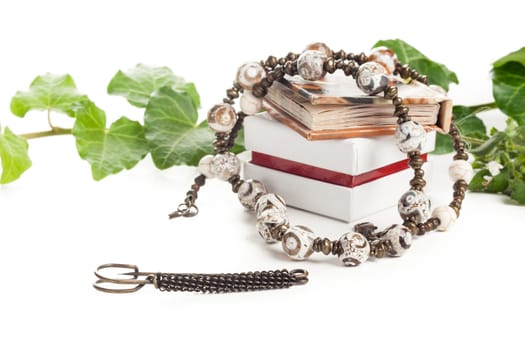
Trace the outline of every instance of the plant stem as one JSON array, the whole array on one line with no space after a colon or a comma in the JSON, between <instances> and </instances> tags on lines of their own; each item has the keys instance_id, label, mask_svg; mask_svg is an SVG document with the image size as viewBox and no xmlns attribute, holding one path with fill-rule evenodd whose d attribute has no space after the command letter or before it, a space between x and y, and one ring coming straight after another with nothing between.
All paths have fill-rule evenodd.
<instances>
[{"instance_id":1,"label":"plant stem","mask_svg":"<svg viewBox=\"0 0 525 350\"><path fill-rule=\"evenodd\" d=\"M487 110L496 109L497 107L496 103L493 100L493 102L476 105L470 106L468 107L476 110L481 109L484 111Z\"/></svg>"},{"instance_id":2,"label":"plant stem","mask_svg":"<svg viewBox=\"0 0 525 350\"><path fill-rule=\"evenodd\" d=\"M57 127L53 127L51 130L29 133L18 135L28 140L33 139L51 136L65 135L70 134L72 133L72 129L63 128Z\"/></svg>"}]
</instances>

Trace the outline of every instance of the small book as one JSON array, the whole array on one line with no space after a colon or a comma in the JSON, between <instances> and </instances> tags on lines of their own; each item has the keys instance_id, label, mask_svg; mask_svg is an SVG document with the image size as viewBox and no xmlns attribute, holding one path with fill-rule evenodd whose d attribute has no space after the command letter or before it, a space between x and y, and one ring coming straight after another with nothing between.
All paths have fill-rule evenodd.
<instances>
[{"instance_id":1,"label":"small book","mask_svg":"<svg viewBox=\"0 0 525 350\"><path fill-rule=\"evenodd\" d=\"M322 81L306 81L297 76L292 77L288 76L276 82L269 88L264 107L275 119L285 124L310 140L356 137L364 137L380 135L393 134L397 123L397 118L393 116L394 108L390 100L379 96L371 96L363 94L352 79L341 74L336 74L325 77ZM416 82L405 84L399 82L397 86L405 104L409 107L409 114L412 119L427 127L448 131L452 114L452 101L445 95L423 84Z\"/></svg>"}]
</instances>

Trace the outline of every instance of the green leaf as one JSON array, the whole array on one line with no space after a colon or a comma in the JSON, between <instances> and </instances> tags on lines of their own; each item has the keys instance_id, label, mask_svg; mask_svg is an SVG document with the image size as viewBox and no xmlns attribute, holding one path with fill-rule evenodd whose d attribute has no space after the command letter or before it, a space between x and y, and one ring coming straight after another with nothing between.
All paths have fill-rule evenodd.
<instances>
[{"instance_id":1,"label":"green leaf","mask_svg":"<svg viewBox=\"0 0 525 350\"><path fill-rule=\"evenodd\" d=\"M13 114L19 117L24 117L29 110L39 110L54 111L73 116L73 105L78 102L86 98L86 97L77 91L73 78L69 75L56 75L48 73L37 77L32 82L28 91L18 91L11 101L11 110Z\"/></svg>"},{"instance_id":2,"label":"green leaf","mask_svg":"<svg viewBox=\"0 0 525 350\"><path fill-rule=\"evenodd\" d=\"M495 67L492 72L493 90L494 99L498 107L506 114L513 119L520 125L525 125L525 65L517 62L509 62L502 65Z\"/></svg>"},{"instance_id":3,"label":"green leaf","mask_svg":"<svg viewBox=\"0 0 525 350\"><path fill-rule=\"evenodd\" d=\"M158 169L165 169L175 165L185 164L190 165L197 165L199 161L204 155L214 153L212 144L214 136L205 121L197 125L197 111L189 95L175 91L170 87L162 87L152 96L146 108L144 120L145 135L150 147L153 160Z\"/></svg>"},{"instance_id":4,"label":"green leaf","mask_svg":"<svg viewBox=\"0 0 525 350\"><path fill-rule=\"evenodd\" d=\"M84 101L75 109L76 121L72 131L75 138L78 152L81 158L87 161L91 164L92 173L94 180L99 180L111 174L117 173L124 169L129 169L135 166L149 151L147 143L144 136L144 130L140 123L128 119L123 117L112 123L109 129L106 129L106 114L91 101Z\"/></svg>"},{"instance_id":5,"label":"green leaf","mask_svg":"<svg viewBox=\"0 0 525 350\"><path fill-rule=\"evenodd\" d=\"M172 87L175 91L189 95L195 108L200 108L200 98L194 84L185 82L184 79L174 75L172 71L167 67L150 66L142 64L138 64L137 66L125 72L119 70L109 83L107 90L109 94L125 97L130 104L141 108L146 107L153 93L161 87Z\"/></svg>"},{"instance_id":6,"label":"green leaf","mask_svg":"<svg viewBox=\"0 0 525 350\"><path fill-rule=\"evenodd\" d=\"M484 111L485 107L474 108L465 106L457 105L453 109L456 125L467 143L472 147L477 147L487 139L486 131L486 127L482 120L477 115L477 113ZM452 142L449 136L438 133L436 139L436 146L433 154L441 154L453 152Z\"/></svg>"},{"instance_id":7,"label":"green leaf","mask_svg":"<svg viewBox=\"0 0 525 350\"><path fill-rule=\"evenodd\" d=\"M6 126L3 131L0 128L0 155L2 167L2 173L0 179L0 184L6 184L16 180L30 167L32 163L28 155L28 144L25 139L15 134Z\"/></svg>"},{"instance_id":8,"label":"green leaf","mask_svg":"<svg viewBox=\"0 0 525 350\"><path fill-rule=\"evenodd\" d=\"M511 62L516 62L525 65L525 47L522 48L503 57L499 59L493 63L493 67L496 68L503 66L508 63Z\"/></svg>"},{"instance_id":9,"label":"green leaf","mask_svg":"<svg viewBox=\"0 0 525 350\"><path fill-rule=\"evenodd\" d=\"M512 183L511 188L511 192L512 190L510 197L515 200L520 204L525 204L525 181L521 180L522 179L517 179Z\"/></svg>"},{"instance_id":10,"label":"green leaf","mask_svg":"<svg viewBox=\"0 0 525 350\"><path fill-rule=\"evenodd\" d=\"M475 148L471 149L471 153L478 157L483 157L490 156L496 149L499 144L506 139L506 133L498 131L482 144Z\"/></svg>"},{"instance_id":11,"label":"green leaf","mask_svg":"<svg viewBox=\"0 0 525 350\"><path fill-rule=\"evenodd\" d=\"M386 46L395 52L398 58L401 63L408 64L422 74L427 75L431 84L439 85L447 91L448 91L450 83L458 83L458 79L455 73L451 71L444 65L431 60L419 51L402 40L398 39L394 39L390 40L379 40L373 47Z\"/></svg>"},{"instance_id":12,"label":"green leaf","mask_svg":"<svg viewBox=\"0 0 525 350\"><path fill-rule=\"evenodd\" d=\"M488 169L481 169L476 173L472 179L469 184L469 189L472 191L477 192L481 192L485 190L486 186L486 180L483 178L486 176L490 176L490 173Z\"/></svg>"}]
</instances>

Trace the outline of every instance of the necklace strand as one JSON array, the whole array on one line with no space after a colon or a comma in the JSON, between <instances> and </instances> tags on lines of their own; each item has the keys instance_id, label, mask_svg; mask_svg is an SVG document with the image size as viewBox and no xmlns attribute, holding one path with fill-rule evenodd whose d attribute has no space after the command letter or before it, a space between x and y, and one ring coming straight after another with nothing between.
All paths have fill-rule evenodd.
<instances>
[{"instance_id":1,"label":"necklace strand","mask_svg":"<svg viewBox=\"0 0 525 350\"><path fill-rule=\"evenodd\" d=\"M347 53L342 50L333 53L325 44L317 43L309 46L302 54L290 53L280 58L269 56L265 61L246 63L240 67L232 87L228 89L222 103L216 105L208 112L208 123L215 132L214 155L207 155L201 159L198 169L200 173L195 179L184 201L169 218L197 216L198 209L195 204L200 188L204 186L207 178L219 178L231 184L233 192L237 193L242 205L256 213L258 232L267 243L282 242L283 251L292 259L303 260L315 252L338 256L346 266L356 266L371 257L400 256L411 246L412 235L422 235L432 230L446 231L458 218L468 185L473 173L461 135L452 120L448 133L452 140L455 153L449 172L453 182L453 200L446 206L436 207L430 215L430 202L424 191L425 184L423 167L424 161L420 152L426 136L424 128L409 117L409 109L399 95L395 77L403 83L418 82L428 85L428 78L405 64L399 63L393 52L384 48L375 49L370 55ZM240 160L230 151L242 126L244 118L261 110L263 98L274 81L281 79L286 75L293 76L298 74L305 80L319 80L327 73L331 74L339 70L353 78L360 89L371 95L381 93L392 102L397 123L395 138L399 149L408 155L408 163L414 174L409 183L410 189L401 196L398 207L403 222L378 231L376 226L367 222L355 225L352 231L335 240L316 236L309 228L300 225L292 226L287 217L285 200L277 194L268 193L263 183L254 179L241 179L240 174ZM233 106L238 97L241 111L236 112Z\"/></svg>"}]
</instances>

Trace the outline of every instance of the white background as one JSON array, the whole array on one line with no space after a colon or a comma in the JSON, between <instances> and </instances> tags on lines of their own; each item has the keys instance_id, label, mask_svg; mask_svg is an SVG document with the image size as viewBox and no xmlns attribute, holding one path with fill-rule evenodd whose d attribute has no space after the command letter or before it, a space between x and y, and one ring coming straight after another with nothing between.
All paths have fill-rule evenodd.
<instances>
[{"instance_id":1,"label":"white background","mask_svg":"<svg viewBox=\"0 0 525 350\"><path fill-rule=\"evenodd\" d=\"M449 233L432 233L416 240L404 258L369 262L356 269L341 267L337 259L318 256L307 262L289 262L277 246L265 246L256 234L252 216L242 210L226 184L210 180L199 198L201 214L192 220L168 221L166 216L181 200L194 175L194 168L178 167L160 173L148 157L136 168L94 183L87 163L78 158L72 137L65 136L30 141L31 167L18 182L0 187L0 349L207 348L211 347L248 348L398 348L523 348L524 298L523 276L524 208L512 205L502 196L469 194L456 227ZM201 118L209 107L220 100L241 63L300 50L311 41L324 41L334 48L365 53L378 39L401 38L458 73L461 84L449 92L457 104L485 103L491 99L490 63L525 44L522 14L511 1L470 4L463 9L460 2L320 2L288 4L283 1L246 2L66 1L4 1L0 7L0 122L19 133L46 129L44 113L29 113L23 121L9 114L9 101L16 90L25 90L36 75L48 72L72 74L80 90L88 94L113 120L122 115L139 119L142 111L128 106L124 99L106 96L105 88L115 72L140 62L167 66L197 85L202 98ZM260 269L307 267L312 280L305 286L279 291L225 295L163 294L149 287L139 293L121 296L98 293L91 286L95 266L108 262L136 263L144 270L175 272L236 272ZM292 221L310 226L321 234L335 238L350 228L345 224L291 209ZM449 157L437 157L434 169L433 204L447 204L452 195L446 172ZM382 226L399 220L394 208L370 219ZM485 116L490 125L502 125L502 116L494 113ZM55 116L56 124L71 126L70 119Z\"/></svg>"}]
</instances>

